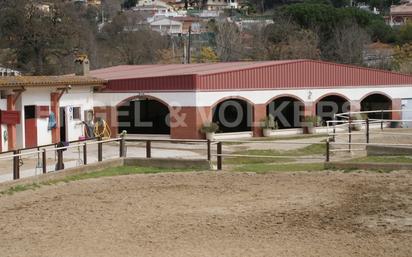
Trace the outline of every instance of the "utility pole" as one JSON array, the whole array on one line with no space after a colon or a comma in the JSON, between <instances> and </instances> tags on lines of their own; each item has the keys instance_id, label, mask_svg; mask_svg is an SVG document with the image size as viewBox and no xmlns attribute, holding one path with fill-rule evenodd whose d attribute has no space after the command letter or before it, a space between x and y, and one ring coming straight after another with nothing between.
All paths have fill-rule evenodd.
<instances>
[{"instance_id":1,"label":"utility pole","mask_svg":"<svg viewBox=\"0 0 412 257\"><path fill-rule=\"evenodd\" d=\"M189 29L188 41L187 56L187 63L190 64L191 58L191 31L192 33L191 29L191 25L190 24Z\"/></svg>"}]
</instances>

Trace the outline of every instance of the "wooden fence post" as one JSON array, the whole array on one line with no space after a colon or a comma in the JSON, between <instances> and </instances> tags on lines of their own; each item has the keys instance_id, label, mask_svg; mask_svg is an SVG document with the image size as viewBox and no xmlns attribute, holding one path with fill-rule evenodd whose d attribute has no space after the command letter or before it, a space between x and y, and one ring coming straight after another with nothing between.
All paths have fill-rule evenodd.
<instances>
[{"instance_id":1,"label":"wooden fence post","mask_svg":"<svg viewBox=\"0 0 412 257\"><path fill-rule=\"evenodd\" d=\"M46 174L47 172L47 160L46 149L43 149L42 156L42 170L43 174Z\"/></svg>"},{"instance_id":2,"label":"wooden fence post","mask_svg":"<svg viewBox=\"0 0 412 257\"><path fill-rule=\"evenodd\" d=\"M152 154L151 156L151 142L152 141L148 140L146 142L146 158L151 158Z\"/></svg>"},{"instance_id":3,"label":"wooden fence post","mask_svg":"<svg viewBox=\"0 0 412 257\"><path fill-rule=\"evenodd\" d=\"M211 142L208 138L207 143L207 160L210 161L211 161Z\"/></svg>"},{"instance_id":4,"label":"wooden fence post","mask_svg":"<svg viewBox=\"0 0 412 257\"><path fill-rule=\"evenodd\" d=\"M56 170L60 170L64 169L63 156L63 149L59 149L61 150L57 150L57 161Z\"/></svg>"},{"instance_id":5,"label":"wooden fence post","mask_svg":"<svg viewBox=\"0 0 412 257\"><path fill-rule=\"evenodd\" d=\"M326 162L329 162L330 160L330 142L329 137L326 141Z\"/></svg>"},{"instance_id":6,"label":"wooden fence post","mask_svg":"<svg viewBox=\"0 0 412 257\"><path fill-rule=\"evenodd\" d=\"M18 156L14 156L13 159L13 179L16 180L20 178L20 157ZM12 153L15 155L19 154L19 151L16 150Z\"/></svg>"},{"instance_id":7,"label":"wooden fence post","mask_svg":"<svg viewBox=\"0 0 412 257\"><path fill-rule=\"evenodd\" d=\"M125 135L122 133L120 136L121 140L120 138L119 148L120 146L119 152L119 156L122 157L126 157L125 144Z\"/></svg>"},{"instance_id":8,"label":"wooden fence post","mask_svg":"<svg viewBox=\"0 0 412 257\"><path fill-rule=\"evenodd\" d=\"M87 143L84 143L83 148L83 161L84 165L87 165Z\"/></svg>"},{"instance_id":9,"label":"wooden fence post","mask_svg":"<svg viewBox=\"0 0 412 257\"><path fill-rule=\"evenodd\" d=\"M103 156L103 146L101 142L99 142L98 145L98 162L102 162ZM98 141L102 141L102 138L100 137L99 136Z\"/></svg>"},{"instance_id":10,"label":"wooden fence post","mask_svg":"<svg viewBox=\"0 0 412 257\"><path fill-rule=\"evenodd\" d=\"M217 170L222 170L222 156L223 158L222 153L222 142L218 142L217 145Z\"/></svg>"},{"instance_id":11,"label":"wooden fence post","mask_svg":"<svg viewBox=\"0 0 412 257\"><path fill-rule=\"evenodd\" d=\"M350 116L348 124L348 133L349 139L348 137L349 145L349 151L351 151L352 135L352 119Z\"/></svg>"},{"instance_id":12,"label":"wooden fence post","mask_svg":"<svg viewBox=\"0 0 412 257\"><path fill-rule=\"evenodd\" d=\"M366 118L366 143L369 144L370 140L370 127L369 118Z\"/></svg>"}]
</instances>

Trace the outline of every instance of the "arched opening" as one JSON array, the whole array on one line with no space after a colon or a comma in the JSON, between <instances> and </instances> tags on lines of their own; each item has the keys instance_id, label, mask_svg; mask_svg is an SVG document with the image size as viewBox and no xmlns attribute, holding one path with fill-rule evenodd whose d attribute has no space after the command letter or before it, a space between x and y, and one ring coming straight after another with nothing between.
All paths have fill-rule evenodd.
<instances>
[{"instance_id":1,"label":"arched opening","mask_svg":"<svg viewBox=\"0 0 412 257\"><path fill-rule=\"evenodd\" d=\"M318 100L316 106L316 116L320 117L322 124L322 125L326 125L326 121L333 120L335 116L335 114L347 112L351 111L350 110L350 102L345 98L341 96L337 95L328 95Z\"/></svg>"},{"instance_id":2,"label":"arched opening","mask_svg":"<svg viewBox=\"0 0 412 257\"><path fill-rule=\"evenodd\" d=\"M236 132L251 131L252 129L252 105L247 102L247 101L239 99L230 99L222 101L213 108L213 121L219 125L219 132L224 133Z\"/></svg>"},{"instance_id":3,"label":"arched opening","mask_svg":"<svg viewBox=\"0 0 412 257\"><path fill-rule=\"evenodd\" d=\"M302 117L304 112L304 103L298 99L293 97L287 96L277 98L272 101L267 105L266 110L267 115L271 114L274 117L279 129L296 128L300 128L301 126Z\"/></svg>"},{"instance_id":4,"label":"arched opening","mask_svg":"<svg viewBox=\"0 0 412 257\"><path fill-rule=\"evenodd\" d=\"M124 129L129 134L170 134L169 117L169 109L166 105L159 101L153 99L147 98L142 99L138 98L123 103L117 107L118 115L118 132L121 133Z\"/></svg>"},{"instance_id":5,"label":"arched opening","mask_svg":"<svg viewBox=\"0 0 412 257\"><path fill-rule=\"evenodd\" d=\"M361 111L372 111L391 110L392 108L392 100L388 97L382 94L376 93L368 96L364 98L361 102ZM391 113L387 112L381 113L383 112L376 112L374 113L370 113L369 112L368 117L372 119L391 119L392 115Z\"/></svg>"}]
</instances>

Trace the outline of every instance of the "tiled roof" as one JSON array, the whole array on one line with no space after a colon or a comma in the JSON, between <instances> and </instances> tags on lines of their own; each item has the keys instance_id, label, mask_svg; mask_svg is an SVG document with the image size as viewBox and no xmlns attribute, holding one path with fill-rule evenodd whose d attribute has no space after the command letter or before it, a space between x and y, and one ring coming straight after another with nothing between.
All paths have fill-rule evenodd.
<instances>
[{"instance_id":1,"label":"tiled roof","mask_svg":"<svg viewBox=\"0 0 412 257\"><path fill-rule=\"evenodd\" d=\"M98 78L86 76L76 76L71 75L67 76L16 76L0 77L0 88L7 87L22 87L20 86L29 87L52 86L61 86L65 85L78 86L87 86L85 85L102 86L106 81L106 80Z\"/></svg>"}]
</instances>

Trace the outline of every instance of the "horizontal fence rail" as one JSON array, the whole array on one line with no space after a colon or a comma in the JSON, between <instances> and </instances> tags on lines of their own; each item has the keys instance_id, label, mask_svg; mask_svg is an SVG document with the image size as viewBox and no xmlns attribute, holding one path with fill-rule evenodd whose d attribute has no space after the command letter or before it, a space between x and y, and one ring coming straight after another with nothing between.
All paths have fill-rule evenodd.
<instances>
[{"instance_id":1,"label":"horizontal fence rail","mask_svg":"<svg viewBox=\"0 0 412 257\"><path fill-rule=\"evenodd\" d=\"M145 158L152 158L152 152L153 148L152 143L157 143L188 144L198 143L205 144L206 156L207 160L211 161L212 156L211 149L213 145L218 145L218 142L207 140L201 140L191 139L187 140L171 139L164 139L142 138L137 139L131 138L127 138L123 135L119 136L121 137L103 140L100 138L96 138L85 140L79 140L67 142L68 146L56 146L59 144L50 144L29 148L25 148L4 152L0 154L0 160L5 160L10 159L13 163L13 180L20 179L20 170L22 159L22 157L31 156L37 156L36 170L40 168L43 174L47 173L47 157L52 154L56 155L55 172L64 168L64 152L70 149L79 149L79 158L81 162L78 161L77 165L84 165L88 164L88 152L90 147L97 144L97 161L99 162L103 161L103 148L104 144L113 143L119 143L118 158L126 157L127 149L127 143L140 142L145 144ZM29 150L38 149L34 151Z\"/></svg>"}]
</instances>

